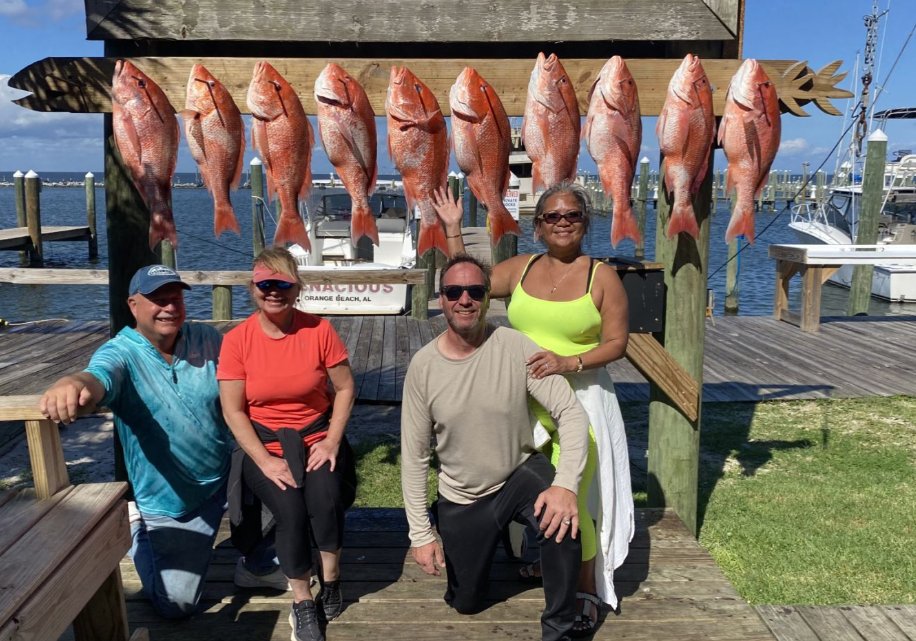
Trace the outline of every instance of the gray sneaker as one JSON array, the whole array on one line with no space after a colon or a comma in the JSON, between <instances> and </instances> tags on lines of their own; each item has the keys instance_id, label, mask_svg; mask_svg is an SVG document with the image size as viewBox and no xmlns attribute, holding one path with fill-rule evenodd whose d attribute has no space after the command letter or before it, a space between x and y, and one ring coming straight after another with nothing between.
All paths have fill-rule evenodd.
<instances>
[{"instance_id":1,"label":"gray sneaker","mask_svg":"<svg viewBox=\"0 0 916 641\"><path fill-rule=\"evenodd\" d=\"M291 641L325 641L325 637L318 620L318 610L315 601L308 600L297 603L293 603L289 619L289 622L292 629Z\"/></svg>"},{"instance_id":2,"label":"gray sneaker","mask_svg":"<svg viewBox=\"0 0 916 641\"><path fill-rule=\"evenodd\" d=\"M237 563L234 575L234 584L243 588L269 588L284 591L290 590L289 581L278 566L270 573L263 575L254 574L245 567L244 558L240 558Z\"/></svg>"}]
</instances>

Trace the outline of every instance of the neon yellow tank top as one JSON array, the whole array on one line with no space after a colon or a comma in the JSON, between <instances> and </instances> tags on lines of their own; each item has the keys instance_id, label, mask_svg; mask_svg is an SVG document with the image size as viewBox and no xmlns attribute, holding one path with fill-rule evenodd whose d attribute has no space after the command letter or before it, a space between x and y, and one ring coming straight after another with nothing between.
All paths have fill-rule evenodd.
<instances>
[{"instance_id":1,"label":"neon yellow tank top","mask_svg":"<svg viewBox=\"0 0 916 641\"><path fill-rule=\"evenodd\" d=\"M537 255L530 259L513 293L507 311L508 318L513 328L525 334L542 348L552 351L561 356L570 356L584 353L596 347L600 343L601 316L591 297L591 288L595 266L594 259L590 268L587 290L584 296L571 301L549 301L533 297L526 293L523 287L523 282L533 262L543 255Z\"/></svg>"}]
</instances>

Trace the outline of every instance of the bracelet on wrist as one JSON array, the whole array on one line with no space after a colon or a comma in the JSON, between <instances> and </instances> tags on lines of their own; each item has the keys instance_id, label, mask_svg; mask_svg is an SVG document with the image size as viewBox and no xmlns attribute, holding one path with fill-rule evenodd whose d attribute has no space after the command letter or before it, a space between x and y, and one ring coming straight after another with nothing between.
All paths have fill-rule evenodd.
<instances>
[{"instance_id":1,"label":"bracelet on wrist","mask_svg":"<svg viewBox=\"0 0 916 641\"><path fill-rule=\"evenodd\" d=\"M578 366L575 373L579 373L583 371L584 367L583 361L580 355L576 355L577 363L578 361Z\"/></svg>"},{"instance_id":2,"label":"bracelet on wrist","mask_svg":"<svg viewBox=\"0 0 916 641\"><path fill-rule=\"evenodd\" d=\"M460 232L459 234L453 235L447 235L447 238L451 239L452 238L458 238L462 236L462 235Z\"/></svg>"}]
</instances>

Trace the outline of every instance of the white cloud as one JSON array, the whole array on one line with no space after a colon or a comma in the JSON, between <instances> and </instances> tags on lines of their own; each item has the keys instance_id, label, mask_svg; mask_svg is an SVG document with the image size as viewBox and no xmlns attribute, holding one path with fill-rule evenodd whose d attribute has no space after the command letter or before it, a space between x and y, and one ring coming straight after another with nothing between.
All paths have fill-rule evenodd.
<instances>
[{"instance_id":1,"label":"white cloud","mask_svg":"<svg viewBox=\"0 0 916 641\"><path fill-rule=\"evenodd\" d=\"M41 28L46 26L48 19L53 22L63 20L76 15L81 15L84 9L83 0L47 0L42 5L30 6L23 0L0 0L0 16L5 16L16 25L31 28Z\"/></svg>"},{"instance_id":2,"label":"white cloud","mask_svg":"<svg viewBox=\"0 0 916 641\"><path fill-rule=\"evenodd\" d=\"M4 16L13 19L26 15L30 10L23 0L0 0L0 16Z\"/></svg>"},{"instance_id":3,"label":"white cloud","mask_svg":"<svg viewBox=\"0 0 916 641\"><path fill-rule=\"evenodd\" d=\"M793 138L795 139L783 140L779 145L778 153L791 156L803 153L810 149L810 144L805 138Z\"/></svg>"}]
</instances>

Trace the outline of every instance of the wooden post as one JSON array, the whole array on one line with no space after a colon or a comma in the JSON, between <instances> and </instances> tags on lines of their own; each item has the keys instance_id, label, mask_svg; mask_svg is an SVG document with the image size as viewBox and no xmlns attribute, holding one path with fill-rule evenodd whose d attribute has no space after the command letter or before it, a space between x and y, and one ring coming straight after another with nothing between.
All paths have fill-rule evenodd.
<instances>
[{"instance_id":1,"label":"wooden post","mask_svg":"<svg viewBox=\"0 0 916 641\"><path fill-rule=\"evenodd\" d=\"M36 494L41 499L49 498L70 484L57 424L49 420L27 420L25 426L29 453Z\"/></svg>"},{"instance_id":2,"label":"wooden post","mask_svg":"<svg viewBox=\"0 0 916 641\"><path fill-rule=\"evenodd\" d=\"M427 280L425 284L415 284L411 286L412 300L411 305L412 309L411 314L414 319L421 320L428 320L428 309L432 280L428 275ZM429 261L418 254L416 258L415 269L428 269L428 263L436 264L434 259Z\"/></svg>"},{"instance_id":3,"label":"wooden post","mask_svg":"<svg viewBox=\"0 0 916 641\"><path fill-rule=\"evenodd\" d=\"M868 138L862 189L862 197L858 223L853 242L858 245L876 244L883 200L884 178L887 149L887 136L878 128ZM874 269L874 265L854 265L847 312L851 316L868 314Z\"/></svg>"},{"instance_id":4,"label":"wooden post","mask_svg":"<svg viewBox=\"0 0 916 641\"><path fill-rule=\"evenodd\" d=\"M126 326L135 324L127 302L129 282L139 268L160 262L159 258L149 247L150 214L134 184L128 169L124 164L114 142L111 114L104 114L105 187L109 277L110 329L112 337ZM118 476L118 459L116 455L116 480L126 480L126 475Z\"/></svg>"},{"instance_id":5,"label":"wooden post","mask_svg":"<svg viewBox=\"0 0 916 641\"><path fill-rule=\"evenodd\" d=\"M739 308L739 260L738 253L740 246L740 242L743 236L738 236L730 241L728 247L728 258L726 280L726 294L724 311L726 315L737 315Z\"/></svg>"},{"instance_id":6,"label":"wooden post","mask_svg":"<svg viewBox=\"0 0 916 641\"><path fill-rule=\"evenodd\" d=\"M90 259L98 257L98 246L96 216L95 183L93 174L90 172L85 175L86 205L87 203L87 224L90 236L88 243L88 251Z\"/></svg>"},{"instance_id":7,"label":"wooden post","mask_svg":"<svg viewBox=\"0 0 916 641\"><path fill-rule=\"evenodd\" d=\"M25 193L24 174L20 171L14 172L14 182L15 202L17 222L17 227L27 227L27 221L25 205ZM28 264L28 251L19 251L20 263L23 267Z\"/></svg>"},{"instance_id":8,"label":"wooden post","mask_svg":"<svg viewBox=\"0 0 916 641\"><path fill-rule=\"evenodd\" d=\"M646 212L646 206L648 193L649 179L649 159L645 156L640 162L639 179L636 198L637 212L638 239L634 253L634 257L639 260L644 259L644 243Z\"/></svg>"},{"instance_id":9,"label":"wooden post","mask_svg":"<svg viewBox=\"0 0 916 641\"><path fill-rule=\"evenodd\" d=\"M214 285L212 289L212 314L213 320L232 320L233 315L232 306L232 287L227 285Z\"/></svg>"},{"instance_id":10,"label":"wooden post","mask_svg":"<svg viewBox=\"0 0 916 641\"><path fill-rule=\"evenodd\" d=\"M29 265L33 267L43 267L43 252L41 232L40 199L41 181L37 173L31 170L25 175L25 198L27 225L32 246L29 252Z\"/></svg>"},{"instance_id":11,"label":"wooden post","mask_svg":"<svg viewBox=\"0 0 916 641\"><path fill-rule=\"evenodd\" d=\"M681 233L670 240L665 233L670 219L671 204L664 181L664 163L659 168L660 183L657 209L656 260L665 264L666 305L664 330L660 338L667 352L693 377L702 396L703 363L709 246L711 193L714 163L714 151L710 150L709 169L693 202L700 233L698 240ZM647 504L651 507L672 507L690 531L697 534L698 465L701 411L695 420L690 420L654 385L650 385Z\"/></svg>"},{"instance_id":12,"label":"wooden post","mask_svg":"<svg viewBox=\"0 0 916 641\"><path fill-rule=\"evenodd\" d=\"M252 194L252 232L253 252L255 259L265 248L264 213L264 191L263 168L262 161L258 158L253 158L250 164L250 183Z\"/></svg>"},{"instance_id":13,"label":"wooden post","mask_svg":"<svg viewBox=\"0 0 916 641\"><path fill-rule=\"evenodd\" d=\"M478 227L478 222L477 214L478 208L478 202L472 190L468 187L466 191L469 198L469 218L468 227Z\"/></svg>"},{"instance_id":14,"label":"wooden post","mask_svg":"<svg viewBox=\"0 0 916 641\"><path fill-rule=\"evenodd\" d=\"M158 246L158 250L160 255L160 259L162 264L173 269L177 270L177 257L175 249L172 246L170 241L166 240L161 240Z\"/></svg>"},{"instance_id":15,"label":"wooden post","mask_svg":"<svg viewBox=\"0 0 916 641\"><path fill-rule=\"evenodd\" d=\"M517 255L517 249L518 237L513 234L504 234L495 246L491 244L491 265L495 265Z\"/></svg>"},{"instance_id":16,"label":"wooden post","mask_svg":"<svg viewBox=\"0 0 916 641\"><path fill-rule=\"evenodd\" d=\"M85 641L103 639L109 640L126 641L129 637L129 631L123 587L120 569L116 568L105 580L73 622L74 638L78 641Z\"/></svg>"}]
</instances>

